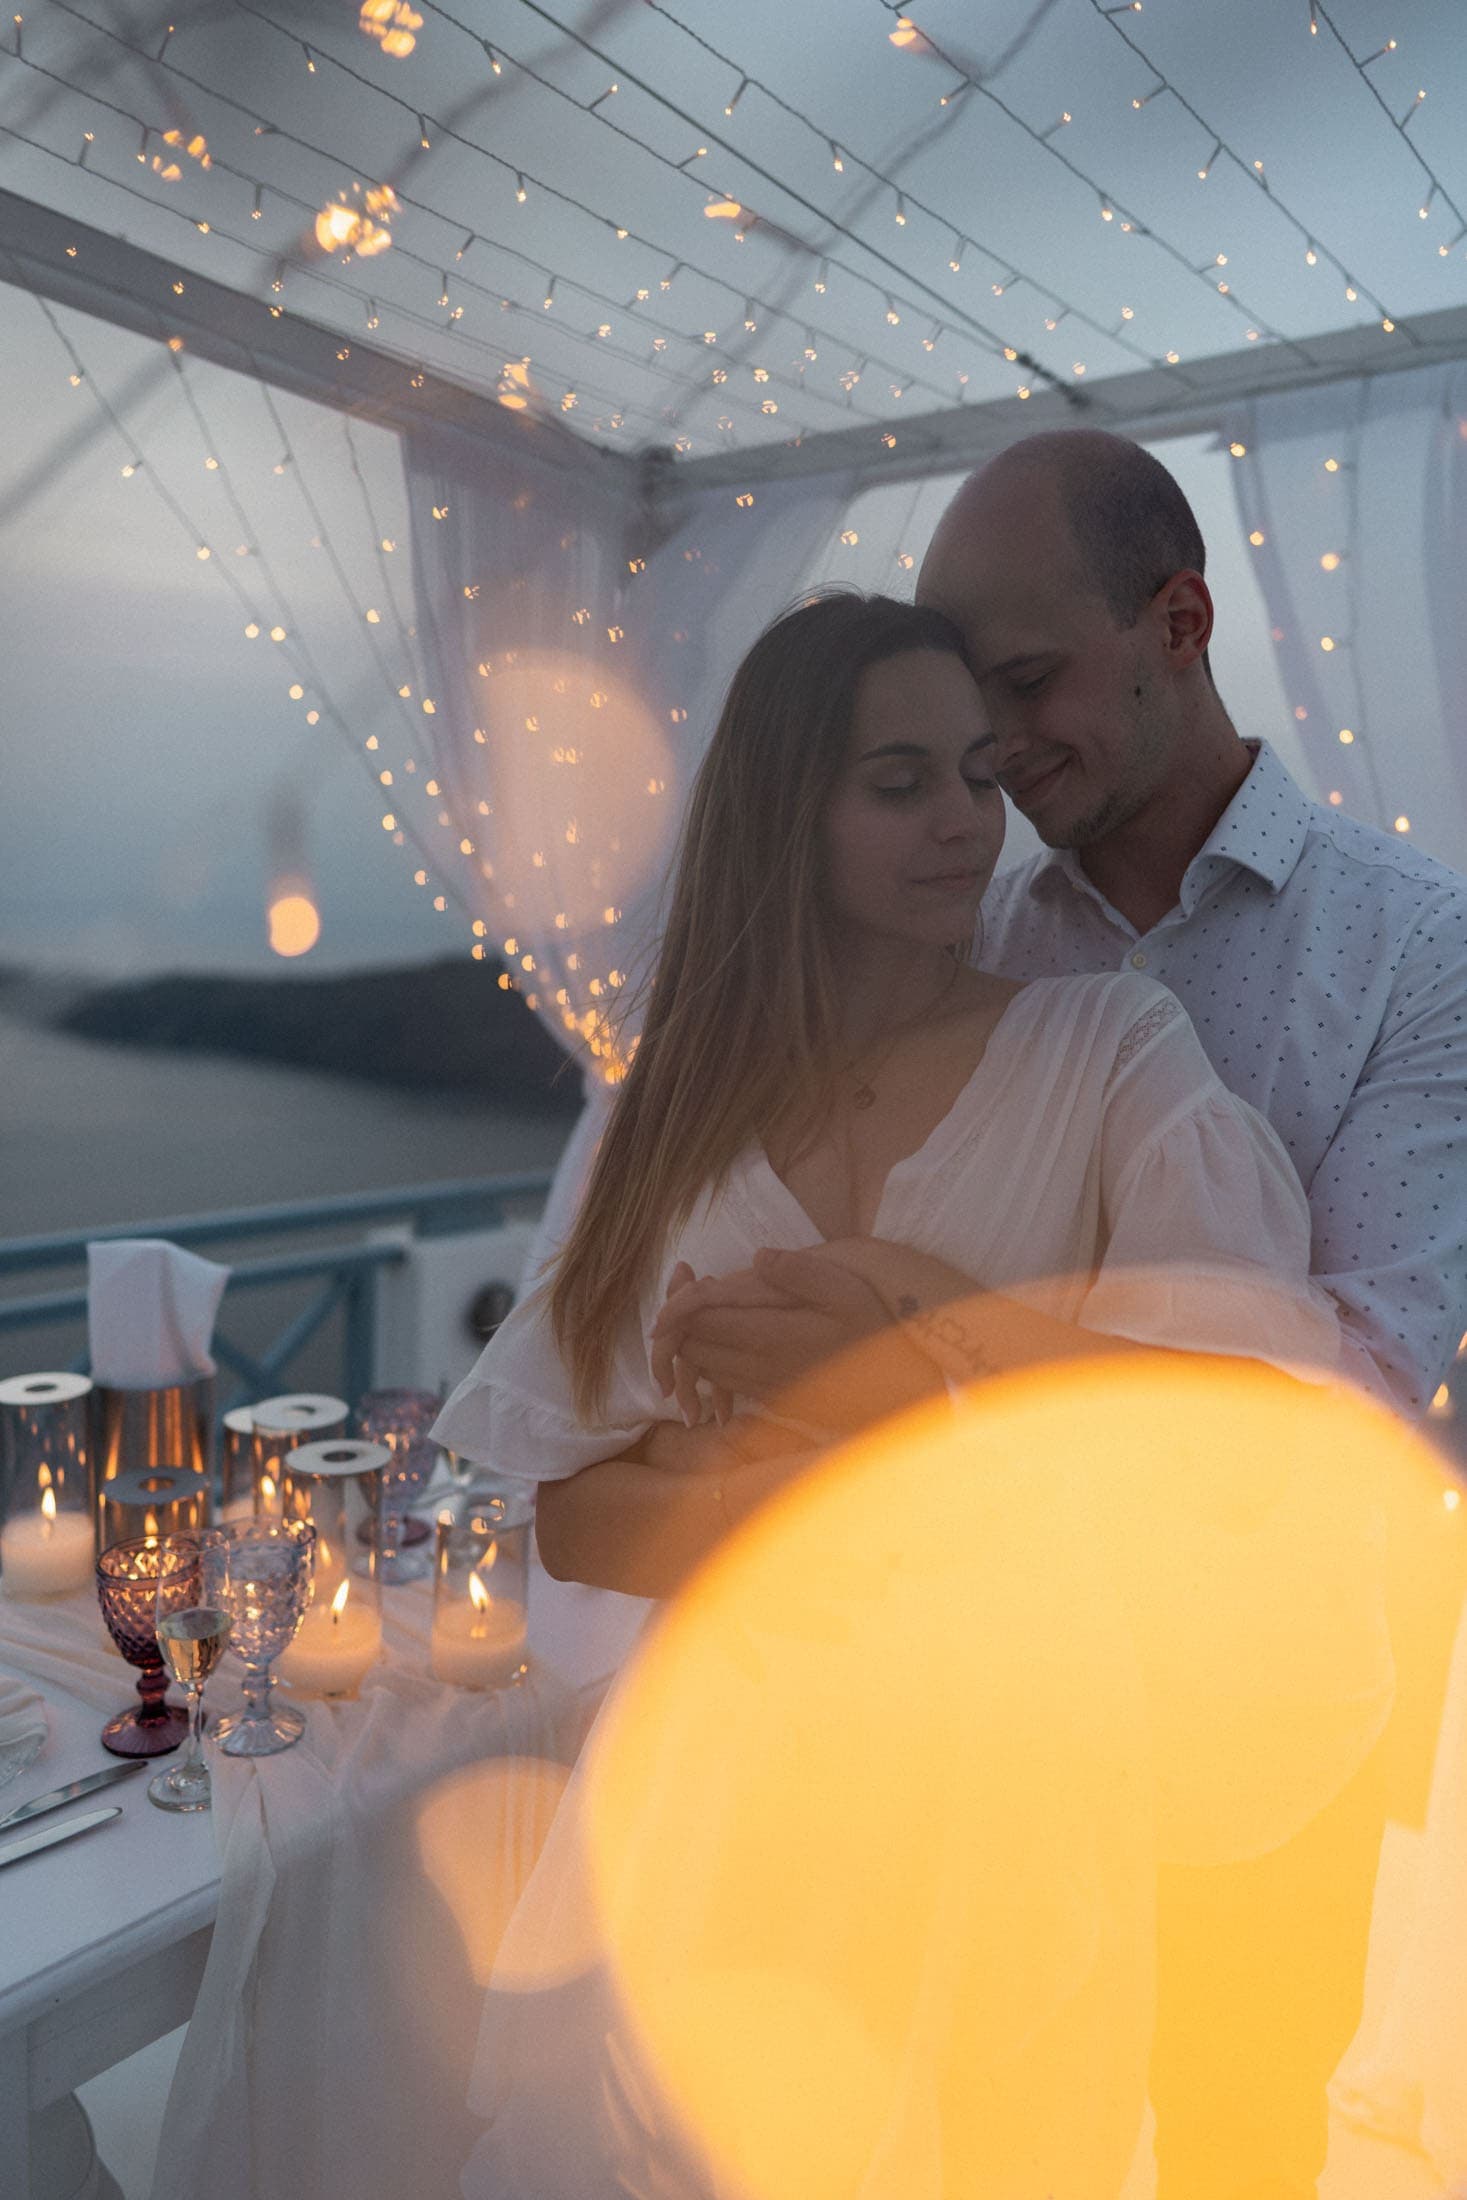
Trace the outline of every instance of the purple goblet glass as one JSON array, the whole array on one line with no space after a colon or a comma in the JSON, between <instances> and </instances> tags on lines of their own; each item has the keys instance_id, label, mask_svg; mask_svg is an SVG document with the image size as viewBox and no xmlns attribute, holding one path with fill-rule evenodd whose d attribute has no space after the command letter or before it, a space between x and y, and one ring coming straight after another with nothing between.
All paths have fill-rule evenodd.
<instances>
[{"instance_id":1,"label":"purple goblet glass","mask_svg":"<svg viewBox=\"0 0 1467 2200\"><path fill-rule=\"evenodd\" d=\"M171 1752L188 1732L188 1714L165 1701L169 1679L156 1637L156 1603L163 1539L153 1536L117 1542L103 1551L95 1567L99 1599L106 1628L123 1657L139 1670L136 1687L142 1702L118 1713L102 1728L101 1741L110 1752L124 1757L149 1757Z\"/></svg>"}]
</instances>

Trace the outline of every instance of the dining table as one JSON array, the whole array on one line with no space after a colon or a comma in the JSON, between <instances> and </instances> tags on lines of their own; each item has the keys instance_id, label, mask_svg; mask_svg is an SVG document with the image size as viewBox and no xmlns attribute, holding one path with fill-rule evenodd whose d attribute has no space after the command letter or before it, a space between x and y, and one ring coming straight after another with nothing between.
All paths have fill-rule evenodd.
<instances>
[{"instance_id":1,"label":"dining table","mask_svg":"<svg viewBox=\"0 0 1467 2200\"><path fill-rule=\"evenodd\" d=\"M528 1644L521 1670L495 1689L450 1686L430 1675L431 1582L385 1588L383 1653L353 1698L310 1699L283 1688L308 1714L300 1744L265 1759L231 1758L209 1743L213 1809L179 1814L152 1807L144 1771L16 1831L38 1830L100 1806L117 1806L115 1818L0 1869L0 2186L17 2200L31 2193L36 2121L86 2082L159 2037L188 2024L159 2133L153 2200L184 2200L206 2184L213 2200L401 2200L405 2193L450 2193L477 2134L466 2104L483 1997L499 1936L536 1856L607 1677L638 1620L567 1597L533 1567ZM26 1682L44 1698L47 1734L41 1754L0 1792L0 1813L115 1762L99 1745L101 1724L132 1696L135 1674L113 1650L91 1592L27 1604L0 1595L0 1681ZM232 1660L226 1658L207 1688L211 1713L230 1708Z\"/></svg>"}]
</instances>

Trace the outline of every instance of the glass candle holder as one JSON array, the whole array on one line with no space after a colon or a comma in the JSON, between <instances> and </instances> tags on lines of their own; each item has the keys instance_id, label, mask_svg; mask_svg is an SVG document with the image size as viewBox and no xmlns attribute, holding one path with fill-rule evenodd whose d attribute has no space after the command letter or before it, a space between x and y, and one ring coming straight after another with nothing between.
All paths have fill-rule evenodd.
<instances>
[{"instance_id":1,"label":"glass candle holder","mask_svg":"<svg viewBox=\"0 0 1467 2200\"><path fill-rule=\"evenodd\" d=\"M88 1398L92 1386L87 1378L68 1374L36 1374L0 1382L0 1425L4 1432L3 1502L0 1506L0 1585L9 1599L32 1600L82 1591L91 1585L96 1552L90 1489Z\"/></svg>"},{"instance_id":2,"label":"glass candle holder","mask_svg":"<svg viewBox=\"0 0 1467 2200\"><path fill-rule=\"evenodd\" d=\"M480 1493L480 1499L460 1516L449 1510L440 1515L437 1525L430 1669L436 1679L460 1686L491 1690L516 1683L525 1671L529 1540L532 1514L528 1505L501 1495Z\"/></svg>"},{"instance_id":3,"label":"glass candle holder","mask_svg":"<svg viewBox=\"0 0 1467 2200\"><path fill-rule=\"evenodd\" d=\"M281 1500L286 1519L309 1520L317 1535L313 1597L295 1637L278 1662L279 1677L300 1694L352 1697L381 1652L382 1603L375 1542L369 1546L365 1563L357 1558L359 1530L376 1519L381 1497L381 1480L391 1456L384 1446L347 1438L298 1446L282 1460Z\"/></svg>"},{"instance_id":4,"label":"glass candle holder","mask_svg":"<svg viewBox=\"0 0 1467 2200\"><path fill-rule=\"evenodd\" d=\"M356 1407L356 1425L362 1438L385 1445L392 1457L384 1478L376 1533L381 1546L379 1569L381 1579L390 1584L425 1578L433 1566L428 1554L412 1546L428 1543L429 1525L407 1511L409 1501L429 1485L437 1463L437 1448L428 1434L443 1405L437 1392L406 1388L388 1388L365 1393Z\"/></svg>"},{"instance_id":5,"label":"glass candle holder","mask_svg":"<svg viewBox=\"0 0 1467 2200\"><path fill-rule=\"evenodd\" d=\"M92 1402L94 1468L98 1500L98 1551L115 1540L129 1539L146 1531L138 1527L114 1527L101 1503L114 1479L154 1467L181 1470L204 1479L212 1498L215 1424L215 1382L212 1373L171 1385L143 1386L94 1385Z\"/></svg>"},{"instance_id":6,"label":"glass candle holder","mask_svg":"<svg viewBox=\"0 0 1467 2200\"><path fill-rule=\"evenodd\" d=\"M253 1408L246 1406L231 1408L222 1417L220 1437L220 1478L218 1516L221 1520L241 1518L253 1513L255 1506L255 1461L256 1445Z\"/></svg>"},{"instance_id":7,"label":"glass candle holder","mask_svg":"<svg viewBox=\"0 0 1467 2200\"><path fill-rule=\"evenodd\" d=\"M156 1605L163 1541L155 1536L131 1539L106 1548L96 1562L95 1576L103 1618L114 1643L125 1659L140 1670L136 1685L141 1704L124 1709L107 1722L100 1735L104 1748L123 1757L148 1757L168 1752L186 1737L189 1723L186 1712L165 1702L169 1679L156 1635Z\"/></svg>"},{"instance_id":8,"label":"glass candle holder","mask_svg":"<svg viewBox=\"0 0 1467 2200\"><path fill-rule=\"evenodd\" d=\"M209 1475L202 1469L161 1465L130 1469L101 1482L96 1498L103 1546L138 1538L200 1531L210 1525L212 1491Z\"/></svg>"},{"instance_id":9,"label":"glass candle holder","mask_svg":"<svg viewBox=\"0 0 1467 2200\"><path fill-rule=\"evenodd\" d=\"M284 1459L295 1447L347 1431L351 1410L345 1401L328 1394L290 1393L262 1400L251 1409L254 1440L254 1488L256 1513L279 1518L281 1511L279 1496Z\"/></svg>"}]
</instances>

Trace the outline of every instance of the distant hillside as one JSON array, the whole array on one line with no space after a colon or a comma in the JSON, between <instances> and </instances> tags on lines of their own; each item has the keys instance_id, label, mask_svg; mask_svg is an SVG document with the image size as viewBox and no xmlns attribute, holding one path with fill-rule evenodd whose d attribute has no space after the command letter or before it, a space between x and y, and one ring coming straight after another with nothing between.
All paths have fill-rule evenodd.
<instances>
[{"instance_id":1,"label":"distant hillside","mask_svg":"<svg viewBox=\"0 0 1467 2200\"><path fill-rule=\"evenodd\" d=\"M410 1088L467 1092L502 1106L574 1112L580 1105L580 1079L547 1029L517 995L498 986L499 965L464 958L422 966L316 977L295 974L261 979L182 974L71 993L47 1019L55 1028L90 1039L138 1047L242 1056Z\"/></svg>"}]
</instances>

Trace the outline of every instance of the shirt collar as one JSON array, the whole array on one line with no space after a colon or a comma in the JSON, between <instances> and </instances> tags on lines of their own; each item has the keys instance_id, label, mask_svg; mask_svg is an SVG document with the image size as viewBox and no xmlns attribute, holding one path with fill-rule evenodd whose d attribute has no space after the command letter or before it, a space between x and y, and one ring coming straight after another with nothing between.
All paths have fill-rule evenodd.
<instances>
[{"instance_id":1,"label":"shirt collar","mask_svg":"<svg viewBox=\"0 0 1467 2200\"><path fill-rule=\"evenodd\" d=\"M1234 866L1249 870L1277 892L1288 882L1302 854L1312 819L1312 807L1266 740L1251 740L1244 743L1254 756L1247 776L1183 876L1180 906L1190 913L1208 873ZM1114 915L1087 875L1073 849L1044 849L1034 876L1034 889L1053 892L1061 879Z\"/></svg>"},{"instance_id":2,"label":"shirt collar","mask_svg":"<svg viewBox=\"0 0 1467 2200\"><path fill-rule=\"evenodd\" d=\"M1288 882L1303 852L1312 821L1312 807L1266 740L1246 742L1255 757L1245 779L1190 866L1183 882L1183 899L1186 903L1188 882L1204 866L1234 865L1249 870L1277 892Z\"/></svg>"}]
</instances>

